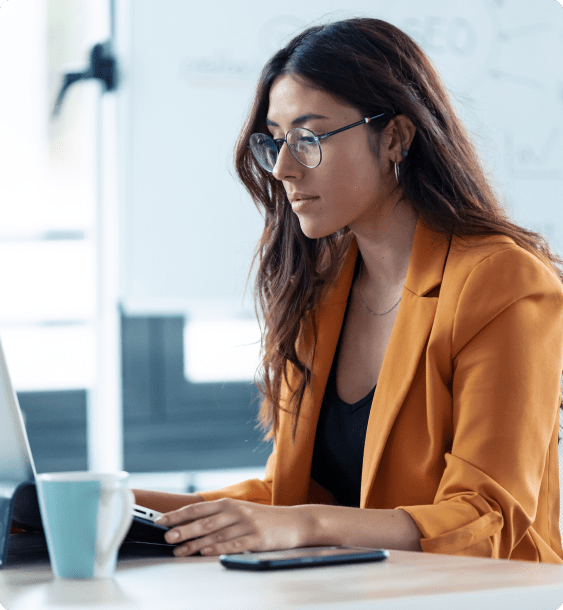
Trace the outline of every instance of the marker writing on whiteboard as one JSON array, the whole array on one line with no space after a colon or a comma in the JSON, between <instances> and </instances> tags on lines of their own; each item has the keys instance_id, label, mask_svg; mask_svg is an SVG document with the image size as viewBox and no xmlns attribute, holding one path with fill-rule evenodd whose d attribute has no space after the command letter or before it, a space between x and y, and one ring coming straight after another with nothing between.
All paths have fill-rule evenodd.
<instances>
[{"instance_id":1,"label":"marker writing on whiteboard","mask_svg":"<svg viewBox=\"0 0 563 610\"><path fill-rule=\"evenodd\" d=\"M0 3L0 9L2 8L3 4L7 2L9 0L4 0L4 1Z\"/></svg>"}]
</instances>

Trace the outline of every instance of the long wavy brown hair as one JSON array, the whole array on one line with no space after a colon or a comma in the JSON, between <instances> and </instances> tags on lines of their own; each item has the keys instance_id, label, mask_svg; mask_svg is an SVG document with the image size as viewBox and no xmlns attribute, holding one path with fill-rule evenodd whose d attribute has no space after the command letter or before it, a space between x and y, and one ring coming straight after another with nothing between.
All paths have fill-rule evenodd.
<instances>
[{"instance_id":1,"label":"long wavy brown hair","mask_svg":"<svg viewBox=\"0 0 563 610\"><path fill-rule=\"evenodd\" d=\"M252 133L268 133L266 123L270 89L279 75L292 75L358 109L364 117L385 113L388 119L367 124L376 139L392 116L403 114L411 120L417 130L407 156L401 164L400 187L426 225L438 232L459 236L498 234L510 237L517 244L535 255L554 270L562 280L561 261L541 235L514 224L500 204L483 170L479 157L455 111L440 78L422 49L400 29L382 20L367 18L356 18L311 27L296 36L267 62L258 81L255 98L235 148L235 164L238 175L264 217L264 230L256 249L252 267L259 260L255 286L255 300L258 316L262 318L262 360L258 387L263 396L259 419L267 438L275 437L279 428L280 409L292 412L294 438L302 397L311 383L312 369L299 359L295 345L306 319L312 318L315 342L317 333L311 313L337 275L352 237L348 227L318 240L305 236L289 203L282 183L260 167L247 146ZM282 381L289 385L288 372L292 366L297 387L290 387L291 397L288 408L281 405Z\"/></svg>"}]
</instances>

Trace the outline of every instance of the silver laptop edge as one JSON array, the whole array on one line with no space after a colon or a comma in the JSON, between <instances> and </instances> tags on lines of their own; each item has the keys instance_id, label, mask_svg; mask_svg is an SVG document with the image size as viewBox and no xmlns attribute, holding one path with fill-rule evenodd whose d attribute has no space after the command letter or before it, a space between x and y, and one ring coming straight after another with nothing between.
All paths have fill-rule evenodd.
<instances>
[{"instance_id":1,"label":"silver laptop edge","mask_svg":"<svg viewBox=\"0 0 563 610\"><path fill-rule=\"evenodd\" d=\"M22 414L17 397L12 385L1 341L0 342L0 480L6 480L26 482L27 480L34 483L36 472Z\"/></svg>"}]
</instances>

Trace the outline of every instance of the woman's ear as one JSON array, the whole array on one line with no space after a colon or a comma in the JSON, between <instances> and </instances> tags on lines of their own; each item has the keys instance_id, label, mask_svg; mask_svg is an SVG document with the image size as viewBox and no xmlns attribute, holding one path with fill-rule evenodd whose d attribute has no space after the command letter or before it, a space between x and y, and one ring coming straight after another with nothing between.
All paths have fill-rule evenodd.
<instances>
[{"instance_id":1,"label":"woman's ear","mask_svg":"<svg viewBox=\"0 0 563 610\"><path fill-rule=\"evenodd\" d=\"M400 163L403 159L404 153L408 151L410 147L416 131L415 127L411 120L405 115L397 115L387 125L384 130L385 137L383 141L385 144L385 152L389 155L389 160L393 163Z\"/></svg>"}]
</instances>

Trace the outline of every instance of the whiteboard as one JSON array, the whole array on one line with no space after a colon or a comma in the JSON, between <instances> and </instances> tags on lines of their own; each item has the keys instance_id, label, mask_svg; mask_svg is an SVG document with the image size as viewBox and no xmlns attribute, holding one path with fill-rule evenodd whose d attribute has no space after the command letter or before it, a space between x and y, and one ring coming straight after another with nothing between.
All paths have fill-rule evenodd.
<instances>
[{"instance_id":1,"label":"whiteboard","mask_svg":"<svg viewBox=\"0 0 563 610\"><path fill-rule=\"evenodd\" d=\"M313 22L360 16L385 18L413 36L433 59L476 143L500 196L520 224L542 232L559 252L563 252L563 79L559 62L563 54L563 10L555 0L454 0L348 1L346 12L333 0L266 2L262 0L192 2L181 0L117 0L117 42L123 84L118 92L120 141L121 221L121 301L126 313L240 316L252 312L251 291L242 299L253 250L263 228L260 214L235 178L232 157L233 145L247 112L260 69L268 58L296 32Z\"/></svg>"}]
</instances>

